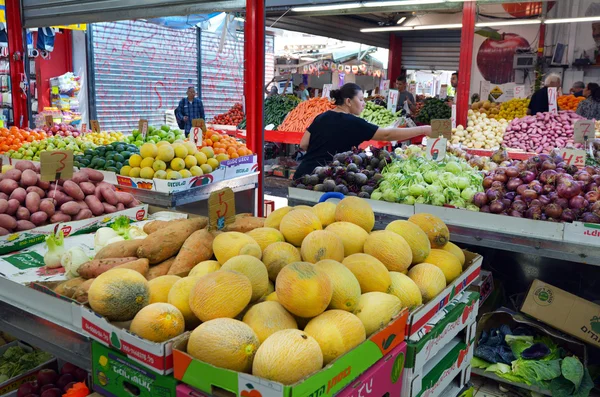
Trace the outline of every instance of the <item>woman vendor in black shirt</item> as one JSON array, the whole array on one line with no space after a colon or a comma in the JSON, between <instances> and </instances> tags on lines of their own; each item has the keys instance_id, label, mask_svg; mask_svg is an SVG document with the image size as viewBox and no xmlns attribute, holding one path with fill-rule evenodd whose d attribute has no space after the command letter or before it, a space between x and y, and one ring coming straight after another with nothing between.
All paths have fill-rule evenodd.
<instances>
[{"instance_id":1,"label":"woman vendor in black shirt","mask_svg":"<svg viewBox=\"0 0 600 397\"><path fill-rule=\"evenodd\" d=\"M347 83L338 90L332 90L330 96L335 102L336 108L317 116L302 137L300 147L307 152L294 175L295 180L311 172L318 166L323 166L332 159L334 154L348 151L366 141L372 140L381 141L404 141L420 135L431 135L431 126L426 126L411 128L395 128L391 127L383 128L368 122L361 118L357 117L364 109L365 103L361 87L353 83Z\"/></svg>"}]
</instances>

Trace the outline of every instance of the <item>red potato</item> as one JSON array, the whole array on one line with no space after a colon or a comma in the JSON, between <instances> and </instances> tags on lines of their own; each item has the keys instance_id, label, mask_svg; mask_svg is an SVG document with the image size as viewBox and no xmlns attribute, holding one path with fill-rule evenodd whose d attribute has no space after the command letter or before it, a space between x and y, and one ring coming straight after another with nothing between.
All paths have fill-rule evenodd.
<instances>
[{"instance_id":1,"label":"red potato","mask_svg":"<svg viewBox=\"0 0 600 397\"><path fill-rule=\"evenodd\" d=\"M68 222L71 221L71 216L70 216L59 211L58 210L50 219L50 223Z\"/></svg>"},{"instance_id":2,"label":"red potato","mask_svg":"<svg viewBox=\"0 0 600 397\"><path fill-rule=\"evenodd\" d=\"M87 195L84 200L95 217L103 214L104 212L104 207L98 198L94 195Z\"/></svg>"},{"instance_id":3,"label":"red potato","mask_svg":"<svg viewBox=\"0 0 600 397\"><path fill-rule=\"evenodd\" d=\"M20 182L22 186L26 187L33 186L37 184L37 175L34 170L28 169L27 169L22 172Z\"/></svg>"},{"instance_id":4,"label":"red potato","mask_svg":"<svg viewBox=\"0 0 600 397\"><path fill-rule=\"evenodd\" d=\"M125 206L128 208L132 208L137 206L141 204L141 202L134 198L134 200L129 204Z\"/></svg>"},{"instance_id":5,"label":"red potato","mask_svg":"<svg viewBox=\"0 0 600 397\"><path fill-rule=\"evenodd\" d=\"M21 178L22 173L23 172L19 170L14 168L5 173L5 175L4 179L11 179L17 182L19 182Z\"/></svg>"},{"instance_id":6,"label":"red potato","mask_svg":"<svg viewBox=\"0 0 600 397\"><path fill-rule=\"evenodd\" d=\"M18 208L19 208L20 204L18 200L14 199L9 199L8 202L8 207L5 213L9 215L15 215Z\"/></svg>"},{"instance_id":7,"label":"red potato","mask_svg":"<svg viewBox=\"0 0 600 397\"><path fill-rule=\"evenodd\" d=\"M18 200L20 204L24 204L27 193L25 189L21 187L20 187L16 189L10 194L9 200L10 199L14 199Z\"/></svg>"},{"instance_id":8,"label":"red potato","mask_svg":"<svg viewBox=\"0 0 600 397\"><path fill-rule=\"evenodd\" d=\"M96 186L95 188L94 195L99 201L103 201L104 200L103 196L101 192L102 188L101 186Z\"/></svg>"},{"instance_id":9,"label":"red potato","mask_svg":"<svg viewBox=\"0 0 600 397\"><path fill-rule=\"evenodd\" d=\"M4 178L0 183L0 192L9 195L16 189L20 186L19 185L15 180L8 178Z\"/></svg>"},{"instance_id":10,"label":"red potato","mask_svg":"<svg viewBox=\"0 0 600 397\"><path fill-rule=\"evenodd\" d=\"M64 191L63 187L59 185L54 183L50 183L49 187L48 189L49 193L55 191L63 192Z\"/></svg>"},{"instance_id":11,"label":"red potato","mask_svg":"<svg viewBox=\"0 0 600 397\"><path fill-rule=\"evenodd\" d=\"M6 194L2 192L0 192L0 199L8 200L9 198L10 197Z\"/></svg>"},{"instance_id":12,"label":"red potato","mask_svg":"<svg viewBox=\"0 0 600 397\"><path fill-rule=\"evenodd\" d=\"M90 209L86 208L82 208L78 213L73 219L75 220L79 220L88 219L93 217L93 215Z\"/></svg>"},{"instance_id":13,"label":"red potato","mask_svg":"<svg viewBox=\"0 0 600 397\"><path fill-rule=\"evenodd\" d=\"M116 206L114 206L105 202L102 202L103 207L104 211L104 213L113 213L117 211L117 210Z\"/></svg>"},{"instance_id":14,"label":"red potato","mask_svg":"<svg viewBox=\"0 0 600 397\"><path fill-rule=\"evenodd\" d=\"M5 214L0 214L0 227L10 230L15 229L17 226L17 222L15 218L9 215Z\"/></svg>"},{"instance_id":15,"label":"red potato","mask_svg":"<svg viewBox=\"0 0 600 397\"><path fill-rule=\"evenodd\" d=\"M116 207L117 211L121 211L125 210L125 206L122 202L118 203Z\"/></svg>"},{"instance_id":16,"label":"red potato","mask_svg":"<svg viewBox=\"0 0 600 397\"><path fill-rule=\"evenodd\" d=\"M26 196L25 205L27 208L31 213L36 212L39 210L40 203L41 199L37 192L28 192Z\"/></svg>"},{"instance_id":17,"label":"red potato","mask_svg":"<svg viewBox=\"0 0 600 397\"><path fill-rule=\"evenodd\" d=\"M89 209L88 205L84 202L86 201L81 200L76 202L78 203L76 204L79 204L80 208L83 209Z\"/></svg>"},{"instance_id":18,"label":"red potato","mask_svg":"<svg viewBox=\"0 0 600 397\"><path fill-rule=\"evenodd\" d=\"M17 222L16 231L24 231L28 230L33 229L36 227L31 221L27 220L18 220Z\"/></svg>"},{"instance_id":19,"label":"red potato","mask_svg":"<svg viewBox=\"0 0 600 397\"><path fill-rule=\"evenodd\" d=\"M34 225L39 226L43 225L48 219L48 214L43 211L39 211L32 214L31 215L30 220Z\"/></svg>"},{"instance_id":20,"label":"red potato","mask_svg":"<svg viewBox=\"0 0 600 397\"><path fill-rule=\"evenodd\" d=\"M83 200L85 196L85 195L81 189L78 184L70 180L66 180L63 185L63 188L66 194L67 194L75 200Z\"/></svg>"},{"instance_id":21,"label":"red potato","mask_svg":"<svg viewBox=\"0 0 600 397\"><path fill-rule=\"evenodd\" d=\"M16 214L16 218L19 220L29 220L30 218L30 211L25 207L19 207Z\"/></svg>"},{"instance_id":22,"label":"red potato","mask_svg":"<svg viewBox=\"0 0 600 397\"><path fill-rule=\"evenodd\" d=\"M26 160L19 160L21 161L17 161L14 168L21 171L30 170L35 171L35 164L30 161Z\"/></svg>"},{"instance_id":23,"label":"red potato","mask_svg":"<svg viewBox=\"0 0 600 397\"><path fill-rule=\"evenodd\" d=\"M64 203L60 207L60 211L68 215L77 215L81 209L81 208L77 202L72 201Z\"/></svg>"},{"instance_id":24,"label":"red potato","mask_svg":"<svg viewBox=\"0 0 600 397\"><path fill-rule=\"evenodd\" d=\"M47 214L48 218L55 214L55 203L53 199L45 199L40 202L40 210Z\"/></svg>"},{"instance_id":25,"label":"red potato","mask_svg":"<svg viewBox=\"0 0 600 397\"><path fill-rule=\"evenodd\" d=\"M133 195L129 194L131 193L123 192L118 192L117 190L116 194L118 201L123 204L126 205L132 202L134 199Z\"/></svg>"},{"instance_id":26,"label":"red potato","mask_svg":"<svg viewBox=\"0 0 600 397\"><path fill-rule=\"evenodd\" d=\"M44 181L41 180L41 176L42 175L38 174L38 179L37 186L41 188L41 189L48 190L50 186L50 182Z\"/></svg>"},{"instance_id":27,"label":"red potato","mask_svg":"<svg viewBox=\"0 0 600 397\"><path fill-rule=\"evenodd\" d=\"M4 236L9 234L10 233L9 230L6 229L2 227L0 227L0 236Z\"/></svg>"},{"instance_id":28,"label":"red potato","mask_svg":"<svg viewBox=\"0 0 600 397\"><path fill-rule=\"evenodd\" d=\"M102 181L102 182L97 183L97 186L103 186L108 188L114 191L116 191L116 187L113 185L107 182Z\"/></svg>"},{"instance_id":29,"label":"red potato","mask_svg":"<svg viewBox=\"0 0 600 397\"><path fill-rule=\"evenodd\" d=\"M89 179L90 180L94 182L99 182L103 181L104 177L104 175L100 172L99 171L87 168L85 168L81 170L81 171L86 173Z\"/></svg>"},{"instance_id":30,"label":"red potato","mask_svg":"<svg viewBox=\"0 0 600 397\"><path fill-rule=\"evenodd\" d=\"M89 195L94 194L96 187L93 183L89 182L81 182L79 185L80 188L86 196Z\"/></svg>"},{"instance_id":31,"label":"red potato","mask_svg":"<svg viewBox=\"0 0 600 397\"><path fill-rule=\"evenodd\" d=\"M1 214L5 213L8 208L8 200L4 199L0 199L0 214Z\"/></svg>"},{"instance_id":32,"label":"red potato","mask_svg":"<svg viewBox=\"0 0 600 397\"><path fill-rule=\"evenodd\" d=\"M29 186L26 190L27 193L33 192L37 193L40 198L41 199L45 197L45 191L37 186Z\"/></svg>"},{"instance_id":33,"label":"red potato","mask_svg":"<svg viewBox=\"0 0 600 397\"><path fill-rule=\"evenodd\" d=\"M102 186L101 188L100 186L100 191L105 201L109 204L113 206L116 206L119 202L116 192L111 189L104 186Z\"/></svg>"},{"instance_id":34,"label":"red potato","mask_svg":"<svg viewBox=\"0 0 600 397\"><path fill-rule=\"evenodd\" d=\"M75 183L80 185L83 182L88 182L89 180L89 178L87 174L86 173L82 171L79 171L74 173L72 178L70 179Z\"/></svg>"}]
</instances>

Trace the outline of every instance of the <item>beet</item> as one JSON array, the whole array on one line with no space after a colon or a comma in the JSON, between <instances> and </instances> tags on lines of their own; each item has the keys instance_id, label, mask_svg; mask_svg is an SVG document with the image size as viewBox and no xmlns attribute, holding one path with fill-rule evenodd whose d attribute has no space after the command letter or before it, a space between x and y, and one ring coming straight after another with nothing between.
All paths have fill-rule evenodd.
<instances>
[{"instance_id":1,"label":"beet","mask_svg":"<svg viewBox=\"0 0 600 397\"><path fill-rule=\"evenodd\" d=\"M77 382L70 382L70 383L66 385L63 389L63 390L65 393L74 386Z\"/></svg>"},{"instance_id":2,"label":"beet","mask_svg":"<svg viewBox=\"0 0 600 397\"><path fill-rule=\"evenodd\" d=\"M36 379L39 386L42 386L50 384L55 384L58 378L58 376L57 372L52 369L41 369L37 374Z\"/></svg>"},{"instance_id":3,"label":"beet","mask_svg":"<svg viewBox=\"0 0 600 397\"><path fill-rule=\"evenodd\" d=\"M58 388L62 389L68 384L74 381L75 381L75 376L71 373L66 373L62 375L61 375L56 384ZM74 373L76 369L77 368L73 369L73 373Z\"/></svg>"},{"instance_id":4,"label":"beet","mask_svg":"<svg viewBox=\"0 0 600 397\"><path fill-rule=\"evenodd\" d=\"M62 397L63 393L64 394L62 390L57 388L52 388L54 389L49 389L43 392L40 397Z\"/></svg>"},{"instance_id":5,"label":"beet","mask_svg":"<svg viewBox=\"0 0 600 397\"><path fill-rule=\"evenodd\" d=\"M70 363L65 363L61 369L60 373L63 374L69 373L70 374L74 374L78 367Z\"/></svg>"},{"instance_id":6,"label":"beet","mask_svg":"<svg viewBox=\"0 0 600 397\"><path fill-rule=\"evenodd\" d=\"M22 384L19 388L17 392L17 397L23 397L30 394L37 394L39 389L39 387L35 381L33 382L27 382Z\"/></svg>"},{"instance_id":7,"label":"beet","mask_svg":"<svg viewBox=\"0 0 600 397\"><path fill-rule=\"evenodd\" d=\"M45 385L40 388L40 392L44 392L46 390L54 388L56 388L58 387L54 384L47 384Z\"/></svg>"}]
</instances>

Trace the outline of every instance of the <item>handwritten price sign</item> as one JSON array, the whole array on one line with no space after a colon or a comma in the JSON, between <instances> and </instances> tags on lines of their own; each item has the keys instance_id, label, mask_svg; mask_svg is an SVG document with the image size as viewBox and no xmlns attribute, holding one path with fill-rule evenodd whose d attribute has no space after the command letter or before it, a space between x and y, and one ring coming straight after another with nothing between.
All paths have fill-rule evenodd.
<instances>
[{"instance_id":1,"label":"handwritten price sign","mask_svg":"<svg viewBox=\"0 0 600 397\"><path fill-rule=\"evenodd\" d=\"M81 132L84 136L87 132L87 125L86 123L82 123L81 126Z\"/></svg>"},{"instance_id":2,"label":"handwritten price sign","mask_svg":"<svg viewBox=\"0 0 600 397\"><path fill-rule=\"evenodd\" d=\"M331 84L324 84L323 88L322 97L326 98L330 98L330 93L333 87L333 85Z\"/></svg>"},{"instance_id":3,"label":"handwritten price sign","mask_svg":"<svg viewBox=\"0 0 600 397\"><path fill-rule=\"evenodd\" d=\"M557 88L555 87L548 87L548 100L549 112L554 114L558 113L557 100Z\"/></svg>"},{"instance_id":4,"label":"handwritten price sign","mask_svg":"<svg viewBox=\"0 0 600 397\"><path fill-rule=\"evenodd\" d=\"M46 115L45 118L45 122L46 126L51 127L52 127L54 123L53 116L51 115Z\"/></svg>"},{"instance_id":5,"label":"handwritten price sign","mask_svg":"<svg viewBox=\"0 0 600 397\"><path fill-rule=\"evenodd\" d=\"M426 158L429 160L440 161L444 159L446 154L447 146L447 139L443 138L428 138L427 143L426 154Z\"/></svg>"},{"instance_id":6,"label":"handwritten price sign","mask_svg":"<svg viewBox=\"0 0 600 397\"><path fill-rule=\"evenodd\" d=\"M101 131L100 128L100 126L98 120L90 120L90 124L92 129L92 131L97 133Z\"/></svg>"},{"instance_id":7,"label":"handwritten price sign","mask_svg":"<svg viewBox=\"0 0 600 397\"><path fill-rule=\"evenodd\" d=\"M394 112L396 111L396 107L398 103L399 95L399 91L397 90L389 90L387 104L387 109L390 111Z\"/></svg>"},{"instance_id":8,"label":"handwritten price sign","mask_svg":"<svg viewBox=\"0 0 600 397\"><path fill-rule=\"evenodd\" d=\"M565 162L569 165L573 165L577 167L585 167L586 153L584 150L572 149L566 149L562 148L559 152Z\"/></svg>"},{"instance_id":9,"label":"handwritten price sign","mask_svg":"<svg viewBox=\"0 0 600 397\"><path fill-rule=\"evenodd\" d=\"M213 192L209 197L208 203L209 221L209 230L222 230L227 225L235 221L235 201L234 194L231 188L226 188Z\"/></svg>"},{"instance_id":10,"label":"handwritten price sign","mask_svg":"<svg viewBox=\"0 0 600 397\"><path fill-rule=\"evenodd\" d=\"M452 121L449 119L436 119L432 120L431 119L432 136L442 136L447 139L451 139L452 127Z\"/></svg>"},{"instance_id":11,"label":"handwritten price sign","mask_svg":"<svg viewBox=\"0 0 600 397\"><path fill-rule=\"evenodd\" d=\"M54 181L60 179L70 179L73 175L73 151L45 151L40 154L41 180L47 182Z\"/></svg>"},{"instance_id":12,"label":"handwritten price sign","mask_svg":"<svg viewBox=\"0 0 600 397\"><path fill-rule=\"evenodd\" d=\"M574 127L574 142L579 143L583 143L589 139L595 137L595 126L594 121L590 120L576 120Z\"/></svg>"},{"instance_id":13,"label":"handwritten price sign","mask_svg":"<svg viewBox=\"0 0 600 397\"><path fill-rule=\"evenodd\" d=\"M390 88L390 80L383 80L381 84L381 95L385 97L387 96Z\"/></svg>"},{"instance_id":14,"label":"handwritten price sign","mask_svg":"<svg viewBox=\"0 0 600 397\"><path fill-rule=\"evenodd\" d=\"M148 131L148 120L144 119L140 119L138 123L138 130L142 136L145 141Z\"/></svg>"},{"instance_id":15,"label":"handwritten price sign","mask_svg":"<svg viewBox=\"0 0 600 397\"><path fill-rule=\"evenodd\" d=\"M525 98L525 87L522 85L516 85L514 89L514 97L517 98Z\"/></svg>"},{"instance_id":16,"label":"handwritten price sign","mask_svg":"<svg viewBox=\"0 0 600 397\"><path fill-rule=\"evenodd\" d=\"M452 104L451 109L451 126L452 128L456 128L456 104Z\"/></svg>"}]
</instances>

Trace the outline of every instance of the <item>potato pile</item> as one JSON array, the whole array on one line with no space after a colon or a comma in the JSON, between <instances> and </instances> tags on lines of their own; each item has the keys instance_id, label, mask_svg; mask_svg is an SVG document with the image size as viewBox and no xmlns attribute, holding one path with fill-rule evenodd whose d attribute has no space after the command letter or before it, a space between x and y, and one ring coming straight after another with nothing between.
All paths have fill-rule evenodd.
<instances>
[{"instance_id":1,"label":"potato pile","mask_svg":"<svg viewBox=\"0 0 600 397\"><path fill-rule=\"evenodd\" d=\"M42 182L39 170L39 166L29 161L18 161L14 168L0 174L0 236L6 235L12 232L18 232L53 223L81 220L112 213L136 206L140 204L130 193L117 192L115 186L102 181L104 177L101 172L90 169L83 169L75 173L71 179L67 180L61 179L55 182Z\"/></svg>"}]
</instances>

